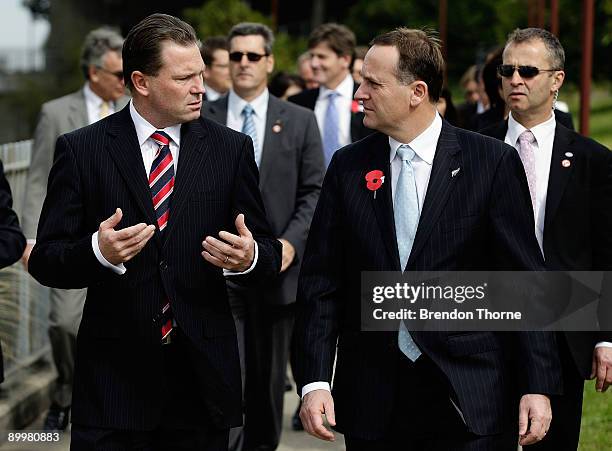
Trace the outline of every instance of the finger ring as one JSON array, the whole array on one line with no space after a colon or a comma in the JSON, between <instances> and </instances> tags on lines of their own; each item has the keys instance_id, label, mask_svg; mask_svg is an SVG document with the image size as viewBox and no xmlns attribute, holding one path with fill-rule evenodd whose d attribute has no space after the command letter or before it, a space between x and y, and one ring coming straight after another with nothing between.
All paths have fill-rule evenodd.
<instances>
[{"instance_id":1,"label":"finger ring","mask_svg":"<svg viewBox=\"0 0 612 451\"><path fill-rule=\"evenodd\" d=\"M226 257L224 261L224 264L227 264L229 260L229 256L227 254Z\"/></svg>"}]
</instances>

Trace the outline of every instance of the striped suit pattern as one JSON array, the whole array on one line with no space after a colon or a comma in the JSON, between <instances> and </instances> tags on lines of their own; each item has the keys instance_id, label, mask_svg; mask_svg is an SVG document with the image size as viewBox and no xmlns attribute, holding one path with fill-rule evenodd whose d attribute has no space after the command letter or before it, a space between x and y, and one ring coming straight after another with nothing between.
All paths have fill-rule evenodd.
<instances>
[{"instance_id":1,"label":"striped suit pattern","mask_svg":"<svg viewBox=\"0 0 612 451\"><path fill-rule=\"evenodd\" d=\"M379 132L337 151L330 165L311 227L299 283L293 354L299 393L304 385L316 381L331 381L337 342L337 359L333 384L337 429L348 436L371 440L383 438L391 422L399 385L397 368L400 357L396 332L360 332L360 279L362 271L400 271L400 264L395 235L390 177L386 178L375 199L365 185L365 173L377 169L390 176L388 137ZM428 187L407 270L542 270L543 263L533 231L533 222L526 179L518 169L522 163L513 148L489 138L453 127L444 122L438 143ZM554 335L542 333L488 333L415 332L411 334L419 347L446 376L455 394L469 430L478 435L498 434L509 420L516 426L518 393L559 393L561 388Z\"/></svg>"},{"instance_id":2,"label":"striped suit pattern","mask_svg":"<svg viewBox=\"0 0 612 451\"><path fill-rule=\"evenodd\" d=\"M192 344L191 357L199 372L197 386L185 388L189 393L200 394L205 401L203 411L219 429L241 424L241 381L235 328L228 302L222 270L206 262L201 255L203 239L225 230L235 233L234 221L238 213L244 213L247 226L258 244L258 261L252 272L233 278L236 283L249 284L274 278L280 267L280 245L270 234L258 188L258 175L250 139L205 119L200 119L181 125L180 162L177 168L169 222L163 234L157 232L139 254L125 264L127 272L120 276L105 268L97 260L91 247L91 235L119 206L124 216L116 229L140 223L155 224L155 217L148 180L128 107L100 122L60 137L57 144L55 162L50 175L48 193L42 211L37 242L30 259L30 272L41 284L62 288L89 288L78 338L73 405L73 422L90 427L137 430L151 430L159 425L164 406L164 385L167 369L162 366L160 335L161 310L166 299L171 299L173 315L179 328Z\"/></svg>"}]
</instances>

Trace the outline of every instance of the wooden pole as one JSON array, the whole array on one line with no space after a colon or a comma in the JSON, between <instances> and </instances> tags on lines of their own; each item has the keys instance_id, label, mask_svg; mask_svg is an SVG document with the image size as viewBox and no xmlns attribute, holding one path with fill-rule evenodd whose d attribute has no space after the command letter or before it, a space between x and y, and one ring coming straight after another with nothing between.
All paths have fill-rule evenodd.
<instances>
[{"instance_id":1,"label":"wooden pole","mask_svg":"<svg viewBox=\"0 0 612 451\"><path fill-rule=\"evenodd\" d=\"M527 1L528 11L528 26L531 27L535 27L537 23L537 19L536 17L537 13L536 9L537 9L536 0L525 0Z\"/></svg>"},{"instance_id":2,"label":"wooden pole","mask_svg":"<svg viewBox=\"0 0 612 451\"><path fill-rule=\"evenodd\" d=\"M275 32L279 31L278 30L278 10L279 4L278 0L271 0L271 11L272 27Z\"/></svg>"},{"instance_id":3,"label":"wooden pole","mask_svg":"<svg viewBox=\"0 0 612 451\"><path fill-rule=\"evenodd\" d=\"M592 61L593 43L594 11L594 0L583 0L582 7L582 57L580 91L580 133L586 136L589 135L590 93L591 89Z\"/></svg>"},{"instance_id":4,"label":"wooden pole","mask_svg":"<svg viewBox=\"0 0 612 451\"><path fill-rule=\"evenodd\" d=\"M551 33L558 37L559 35L559 4L558 0L551 0L550 9L550 29Z\"/></svg>"},{"instance_id":5,"label":"wooden pole","mask_svg":"<svg viewBox=\"0 0 612 451\"><path fill-rule=\"evenodd\" d=\"M544 28L545 26L545 5L546 1L544 0L537 0L536 9L536 26L539 28Z\"/></svg>"}]
</instances>

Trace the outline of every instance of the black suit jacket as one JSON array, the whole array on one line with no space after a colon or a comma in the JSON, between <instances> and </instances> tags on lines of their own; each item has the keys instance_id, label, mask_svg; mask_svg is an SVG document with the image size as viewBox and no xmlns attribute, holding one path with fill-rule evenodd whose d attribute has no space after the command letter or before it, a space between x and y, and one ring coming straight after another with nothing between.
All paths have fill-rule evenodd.
<instances>
[{"instance_id":1,"label":"black suit jacket","mask_svg":"<svg viewBox=\"0 0 612 451\"><path fill-rule=\"evenodd\" d=\"M295 302L298 276L310 224L319 195L325 169L320 135L314 115L311 111L281 100L270 94L268 104L262 158L259 169L260 173L259 187L269 223L275 237L287 239L295 247L296 255L291 266L272 283L267 285L268 289L259 291L264 300L273 304L289 304ZM203 104L202 115L223 125L227 123L228 95L213 102Z\"/></svg>"},{"instance_id":2,"label":"black suit jacket","mask_svg":"<svg viewBox=\"0 0 612 451\"><path fill-rule=\"evenodd\" d=\"M362 271L400 271L400 266L395 234L391 192L388 136L376 133L363 140L343 148L335 154L326 174L319 202L312 223L299 282L294 357L299 393L305 384L317 381L331 381L337 341L337 357L333 388L338 429L347 435L367 439L379 438L388 432L399 384L397 366L400 354L397 344L397 332L360 332L360 279ZM407 270L542 269L543 263L533 231L534 225L525 177L517 153L502 143L444 123L438 143L426 196ZM418 346L447 376L470 430L478 434L498 433L506 421L516 421L516 397L514 382L519 380L521 393L558 393L561 389L554 334L540 333L501 334L490 332L458 333L412 332ZM381 169L387 177L375 198L365 185L365 173L375 169ZM518 349L520 376L511 371L510 352ZM452 178L451 171L460 168L459 174Z\"/></svg>"},{"instance_id":3,"label":"black suit jacket","mask_svg":"<svg viewBox=\"0 0 612 451\"><path fill-rule=\"evenodd\" d=\"M201 255L203 239L208 235L217 236L220 230L234 231L234 221L237 213L244 213L247 225L258 244L258 262L251 273L234 277L236 282L253 283L273 278L280 268L280 244L270 234L257 184L258 178L251 142L247 137L202 118L181 125L180 152L168 225L162 236L157 232L139 254L125 264L128 272L119 276L99 264L92 249L91 238L101 222L120 206L124 215L117 229L139 223L156 224L145 170L133 123L127 108L95 124L62 136L58 139L54 163L39 225L37 241L30 258L30 272L41 284L61 288L89 287L78 337L73 400L73 422L92 427L137 430L149 430L159 425L163 404L163 379L160 313L163 305L169 298L177 325L199 351L191 357L205 367L199 386L191 388L205 394L207 411L215 424L223 428L241 423L241 383L235 327L228 302L222 270L206 262Z\"/></svg>"},{"instance_id":4,"label":"black suit jacket","mask_svg":"<svg viewBox=\"0 0 612 451\"><path fill-rule=\"evenodd\" d=\"M375 131L368 128L363 125L364 113L362 112L351 112L350 129L351 137L351 141L355 142L369 135ZM319 88L315 88L313 89L305 90L295 95L288 98L289 101L314 111L319 94ZM354 82L353 87L353 96L360 86Z\"/></svg>"},{"instance_id":5,"label":"black suit jacket","mask_svg":"<svg viewBox=\"0 0 612 451\"><path fill-rule=\"evenodd\" d=\"M612 184L612 153L602 145L571 130L557 122L554 138L546 201L543 241L544 253L547 269L553 270L582 271L610 271L612 267ZM612 341L612 332L604 332L600 334L583 332L585 333L565 333L568 344L580 373L586 378L590 376L593 348L598 341ZM507 121L502 121L480 132L504 141L508 126ZM605 319L612 318L612 304L601 302L599 306L599 316L602 327L606 324ZM563 159L571 162L569 167L562 166Z\"/></svg>"},{"instance_id":6,"label":"black suit jacket","mask_svg":"<svg viewBox=\"0 0 612 451\"><path fill-rule=\"evenodd\" d=\"M26 240L19 226L19 222L16 214L12 209L12 200L10 187L6 179L2 162L0 160L0 268L8 266L16 262L22 255L26 244ZM0 345L0 382L4 381L2 350Z\"/></svg>"}]
</instances>

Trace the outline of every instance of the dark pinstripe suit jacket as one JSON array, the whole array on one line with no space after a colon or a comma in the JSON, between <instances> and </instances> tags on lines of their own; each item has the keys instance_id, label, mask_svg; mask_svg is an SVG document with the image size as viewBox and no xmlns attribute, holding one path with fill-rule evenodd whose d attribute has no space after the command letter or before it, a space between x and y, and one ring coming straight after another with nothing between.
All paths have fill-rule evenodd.
<instances>
[{"instance_id":1,"label":"dark pinstripe suit jacket","mask_svg":"<svg viewBox=\"0 0 612 451\"><path fill-rule=\"evenodd\" d=\"M242 212L259 248L258 261L253 271L233 280L246 284L270 279L278 273L280 266L280 245L270 234L258 188L258 178L251 142L247 137L202 118L182 125L180 151L169 223L162 237L158 232L138 255L125 264L128 272L120 276L102 267L92 251L91 236L103 220L112 214L117 206L123 209L123 218L117 229L139 223L155 224L150 192L135 129L127 108L100 122L60 137L38 230L37 242L30 259L30 272L41 284L61 288L89 287L79 334L73 401L73 422L94 427L139 430L151 429L159 424L163 395L160 391L163 374L160 338L160 311L165 299L170 299L176 322L199 351L198 362L206 366L200 387L192 388L206 392L208 411L214 423L222 428L241 423L241 383L235 329L227 298L222 270L207 263L200 254L204 237L217 235L220 230L234 230L235 215Z\"/></svg>"},{"instance_id":2,"label":"dark pinstripe suit jacket","mask_svg":"<svg viewBox=\"0 0 612 451\"><path fill-rule=\"evenodd\" d=\"M399 359L397 333L377 332L360 333L360 271L400 271L394 226L390 178L378 190L376 200L366 187L365 174L376 168L390 175L388 137L379 132L336 152L328 169L311 227L299 283L294 355L299 387L314 381L331 381L337 339L337 359L333 388L338 429L348 435L366 439L380 438L387 432L399 385L397 366ZM453 127L444 122L437 148L419 225L407 267L411 270L542 269L543 263L533 232L534 225L525 176L520 170L521 162L512 148L492 139ZM539 333L500 334L485 332L455 334L414 332L413 336L420 349L436 363L449 379L469 429L478 434L498 433L505 421L517 421L514 380L518 380L521 393L558 393L560 389L559 363L553 334ZM512 372L507 350L517 351L521 367L520 378ZM451 171L458 168L461 172L451 178Z\"/></svg>"},{"instance_id":3,"label":"dark pinstripe suit jacket","mask_svg":"<svg viewBox=\"0 0 612 451\"><path fill-rule=\"evenodd\" d=\"M557 122L554 138L546 200L543 246L547 269L572 271L612 271L612 152L600 144L569 129ZM612 341L612 302L600 302L598 306L601 327L609 331L598 333L566 333L565 336L578 370L585 379L590 377L593 349L598 341ZM507 121L502 121L486 129L480 132L504 141L508 129ZM572 162L567 168L562 165L563 159Z\"/></svg>"}]
</instances>

